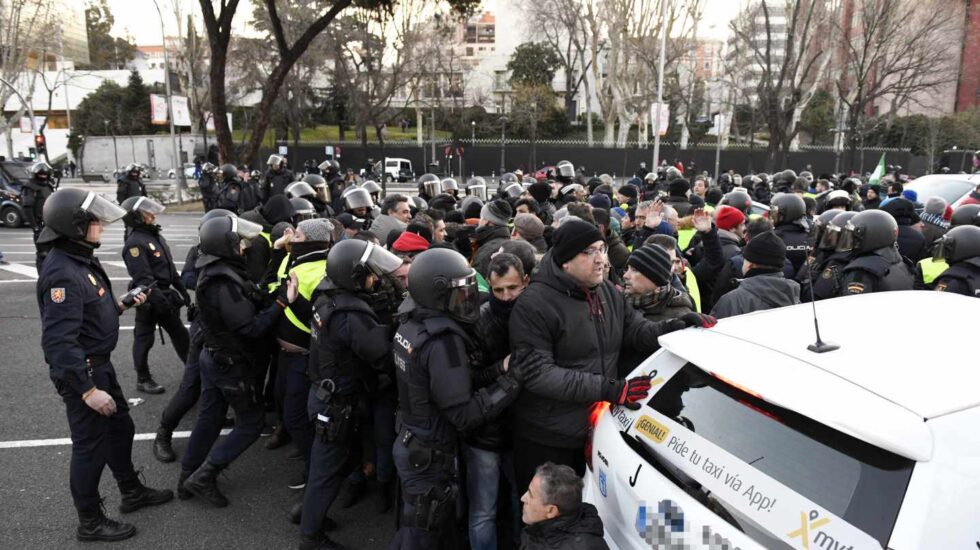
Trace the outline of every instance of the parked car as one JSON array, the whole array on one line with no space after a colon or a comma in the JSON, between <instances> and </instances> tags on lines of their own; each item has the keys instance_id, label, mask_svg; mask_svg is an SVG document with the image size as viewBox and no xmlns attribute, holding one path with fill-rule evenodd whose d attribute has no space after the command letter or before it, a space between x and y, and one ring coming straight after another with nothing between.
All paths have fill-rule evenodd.
<instances>
[{"instance_id":1,"label":"parked car","mask_svg":"<svg viewBox=\"0 0 980 550\"><path fill-rule=\"evenodd\" d=\"M546 182L549 178L553 178L556 172L555 170L555 166L551 165L552 166L545 166L538 170L534 174L534 178L539 182Z\"/></svg>"},{"instance_id":2,"label":"parked car","mask_svg":"<svg viewBox=\"0 0 980 550\"><path fill-rule=\"evenodd\" d=\"M0 165L0 220L5 227L20 227L26 223L21 199L22 185L31 178L29 172L32 162L10 161L2 161Z\"/></svg>"},{"instance_id":3,"label":"parked car","mask_svg":"<svg viewBox=\"0 0 980 550\"><path fill-rule=\"evenodd\" d=\"M920 177L903 185L904 189L916 190L918 202L924 204L933 196L940 196L955 209L980 183L980 174L935 174Z\"/></svg>"},{"instance_id":4,"label":"parked car","mask_svg":"<svg viewBox=\"0 0 980 550\"><path fill-rule=\"evenodd\" d=\"M411 161L400 158L387 158L374 164L373 173L379 175L387 182L407 182L413 180L415 177Z\"/></svg>"},{"instance_id":5,"label":"parked car","mask_svg":"<svg viewBox=\"0 0 980 550\"><path fill-rule=\"evenodd\" d=\"M980 487L980 441L975 428L980 419L979 375L972 346L977 308L976 299L947 293L911 291L878 293L821 301L817 309L825 338L840 348L818 354L807 347L815 341L811 305L803 304L723 319L711 329L688 329L660 337L662 348L632 372L653 376L651 396L636 410L599 403L593 410L594 431L588 451L584 498L597 506L610 547L623 549L796 548L973 548L980 536L975 512ZM868 335L911 312L942 315L943 322L916 324L915 341L885 345Z\"/></svg>"},{"instance_id":6,"label":"parked car","mask_svg":"<svg viewBox=\"0 0 980 550\"><path fill-rule=\"evenodd\" d=\"M194 179L196 170L194 163L184 163L183 168L184 175L185 179ZM169 168L167 174L169 179L176 179L176 173L173 168Z\"/></svg>"}]
</instances>

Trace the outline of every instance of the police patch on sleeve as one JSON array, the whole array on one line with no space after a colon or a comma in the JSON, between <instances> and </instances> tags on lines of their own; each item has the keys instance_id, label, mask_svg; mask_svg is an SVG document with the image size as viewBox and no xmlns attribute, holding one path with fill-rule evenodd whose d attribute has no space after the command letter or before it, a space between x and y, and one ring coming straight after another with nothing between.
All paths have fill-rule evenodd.
<instances>
[{"instance_id":1,"label":"police patch on sleeve","mask_svg":"<svg viewBox=\"0 0 980 550\"><path fill-rule=\"evenodd\" d=\"M129 251L130 255L135 258L139 256L140 252L138 247L133 247L129 249Z\"/></svg>"},{"instance_id":2,"label":"police patch on sleeve","mask_svg":"<svg viewBox=\"0 0 980 550\"><path fill-rule=\"evenodd\" d=\"M88 274L88 279L91 283L94 286L98 286L97 280L96 280L95 276L91 273Z\"/></svg>"},{"instance_id":3,"label":"police patch on sleeve","mask_svg":"<svg viewBox=\"0 0 980 550\"><path fill-rule=\"evenodd\" d=\"M62 303L66 300L66 295L65 288L61 287L56 288L51 288L50 293L50 297L53 303Z\"/></svg>"},{"instance_id":4,"label":"police patch on sleeve","mask_svg":"<svg viewBox=\"0 0 980 550\"><path fill-rule=\"evenodd\" d=\"M938 283L936 286L935 290L941 292L945 292L947 288L947 283Z\"/></svg>"},{"instance_id":5,"label":"police patch on sleeve","mask_svg":"<svg viewBox=\"0 0 980 550\"><path fill-rule=\"evenodd\" d=\"M847 287L848 293L853 294L860 294L865 292L865 285L861 283L850 283Z\"/></svg>"}]
</instances>

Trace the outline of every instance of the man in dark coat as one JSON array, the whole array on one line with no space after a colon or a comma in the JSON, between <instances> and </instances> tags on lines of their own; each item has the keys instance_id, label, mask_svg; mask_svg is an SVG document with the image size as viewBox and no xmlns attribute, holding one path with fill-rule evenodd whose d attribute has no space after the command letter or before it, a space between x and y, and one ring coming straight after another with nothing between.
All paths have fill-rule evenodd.
<instances>
[{"instance_id":1,"label":"man in dark coat","mask_svg":"<svg viewBox=\"0 0 980 550\"><path fill-rule=\"evenodd\" d=\"M474 253L471 260L471 265L481 274L486 273L492 254L497 251L500 245L510 240L511 233L507 226L514 211L506 200L498 199L485 204L481 209L479 226L470 238L474 248Z\"/></svg>"},{"instance_id":2,"label":"man in dark coat","mask_svg":"<svg viewBox=\"0 0 980 550\"><path fill-rule=\"evenodd\" d=\"M745 277L736 289L722 296L712 310L712 315L721 318L800 303L799 296L799 284L784 277L783 271L786 258L786 247L782 240L772 232L766 232L750 240L743 249L743 271Z\"/></svg>"},{"instance_id":3,"label":"man in dark coat","mask_svg":"<svg viewBox=\"0 0 980 550\"><path fill-rule=\"evenodd\" d=\"M583 481L571 467L547 462L538 467L533 478L521 500L523 505L522 520L527 526L522 533L521 550L604 550L609 549L603 538L602 521L593 505L582 502Z\"/></svg>"}]
</instances>

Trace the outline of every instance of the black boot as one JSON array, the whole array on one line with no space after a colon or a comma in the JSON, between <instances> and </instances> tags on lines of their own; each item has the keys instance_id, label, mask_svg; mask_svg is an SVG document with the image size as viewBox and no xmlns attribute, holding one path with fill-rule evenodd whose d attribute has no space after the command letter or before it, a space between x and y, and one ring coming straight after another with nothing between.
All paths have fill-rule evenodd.
<instances>
[{"instance_id":1,"label":"black boot","mask_svg":"<svg viewBox=\"0 0 980 550\"><path fill-rule=\"evenodd\" d=\"M387 513L391 508L394 495L394 481L389 481L387 482L377 482L377 491L375 495L375 506L378 513L381 514Z\"/></svg>"},{"instance_id":2,"label":"black boot","mask_svg":"<svg viewBox=\"0 0 980 550\"><path fill-rule=\"evenodd\" d=\"M174 462L177 457L172 447L172 432L161 426L159 426L156 435L153 447L153 452L156 459L163 463L167 463Z\"/></svg>"},{"instance_id":3,"label":"black boot","mask_svg":"<svg viewBox=\"0 0 980 550\"><path fill-rule=\"evenodd\" d=\"M137 391L150 394L161 394L165 392L165 388L157 384L149 374L140 376L137 383Z\"/></svg>"},{"instance_id":4,"label":"black boot","mask_svg":"<svg viewBox=\"0 0 980 550\"><path fill-rule=\"evenodd\" d=\"M297 525L301 524L302 509L303 505L303 501L301 498L298 502L293 505L288 513L288 517L290 522Z\"/></svg>"},{"instance_id":5,"label":"black boot","mask_svg":"<svg viewBox=\"0 0 980 550\"><path fill-rule=\"evenodd\" d=\"M177 491L177 495L180 500L187 500L193 498L194 494L190 492L182 486L184 482L193 472L191 471L182 469L178 480Z\"/></svg>"},{"instance_id":6,"label":"black boot","mask_svg":"<svg viewBox=\"0 0 980 550\"><path fill-rule=\"evenodd\" d=\"M273 433L265 443L264 445L266 449L271 450L278 449L290 441L290 436L284 429L281 424L277 424Z\"/></svg>"},{"instance_id":7,"label":"black boot","mask_svg":"<svg viewBox=\"0 0 980 550\"><path fill-rule=\"evenodd\" d=\"M366 486L366 481L361 481L357 482L349 482L344 485L338 500L338 504L343 508L349 508L353 506L359 501L365 490Z\"/></svg>"},{"instance_id":8,"label":"black boot","mask_svg":"<svg viewBox=\"0 0 980 550\"><path fill-rule=\"evenodd\" d=\"M100 506L94 509L78 511L79 519L76 536L78 541L118 541L127 539L136 534L136 527L128 523L115 521L106 517Z\"/></svg>"},{"instance_id":9,"label":"black boot","mask_svg":"<svg viewBox=\"0 0 980 550\"><path fill-rule=\"evenodd\" d=\"M298 547L301 550L345 550L346 547L334 541L327 536L320 534L322 535L312 537L304 536L301 537L301 541Z\"/></svg>"},{"instance_id":10,"label":"black boot","mask_svg":"<svg viewBox=\"0 0 980 550\"><path fill-rule=\"evenodd\" d=\"M219 490L217 486L217 475L224 467L215 465L209 462L205 462L202 466L188 477L182 485L187 491L200 498L215 507L225 507L230 503L227 499Z\"/></svg>"},{"instance_id":11,"label":"black boot","mask_svg":"<svg viewBox=\"0 0 980 550\"><path fill-rule=\"evenodd\" d=\"M158 505L166 503L173 499L173 492L169 490L158 490L146 487L139 478L134 476L134 478L126 482L119 482L119 488L121 493L122 499L119 509L121 513L130 513L145 507Z\"/></svg>"}]
</instances>

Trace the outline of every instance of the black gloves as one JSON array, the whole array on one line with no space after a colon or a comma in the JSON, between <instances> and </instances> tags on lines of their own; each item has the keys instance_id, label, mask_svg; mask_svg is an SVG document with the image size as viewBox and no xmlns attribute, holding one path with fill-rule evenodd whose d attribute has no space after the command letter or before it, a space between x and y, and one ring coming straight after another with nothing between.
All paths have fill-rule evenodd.
<instances>
[{"instance_id":1,"label":"black gloves","mask_svg":"<svg viewBox=\"0 0 980 550\"><path fill-rule=\"evenodd\" d=\"M679 319L684 322L686 327L695 327L710 328L717 324L717 320L715 317L708 315L694 312L690 312L681 316Z\"/></svg>"},{"instance_id":2,"label":"black gloves","mask_svg":"<svg viewBox=\"0 0 980 550\"><path fill-rule=\"evenodd\" d=\"M605 400L617 405L622 405L634 410L641 408L638 402L646 398L651 388L651 376L638 376L625 380L608 380L609 383L603 392Z\"/></svg>"}]
</instances>

